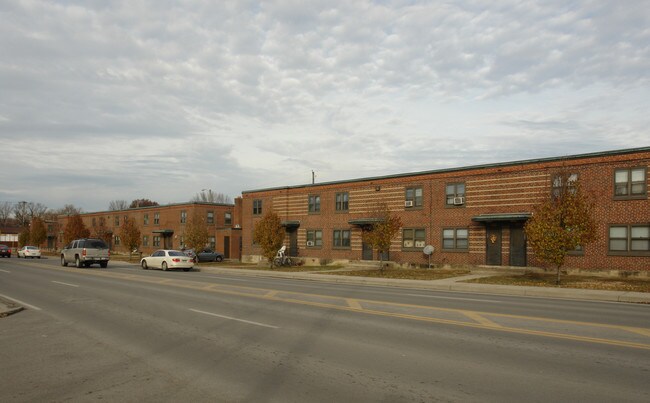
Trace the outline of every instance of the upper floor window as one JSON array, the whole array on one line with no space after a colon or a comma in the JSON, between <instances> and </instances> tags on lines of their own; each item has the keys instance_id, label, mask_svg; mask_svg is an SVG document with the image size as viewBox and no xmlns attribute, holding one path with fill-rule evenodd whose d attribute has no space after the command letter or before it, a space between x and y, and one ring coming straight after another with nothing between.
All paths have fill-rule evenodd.
<instances>
[{"instance_id":1,"label":"upper floor window","mask_svg":"<svg viewBox=\"0 0 650 403\"><path fill-rule=\"evenodd\" d=\"M350 246L350 230L334 230L333 233L333 246L336 248L349 248Z\"/></svg>"},{"instance_id":2,"label":"upper floor window","mask_svg":"<svg viewBox=\"0 0 650 403\"><path fill-rule=\"evenodd\" d=\"M306 242L307 247L321 247L322 245L322 230L307 230L307 244Z\"/></svg>"},{"instance_id":3,"label":"upper floor window","mask_svg":"<svg viewBox=\"0 0 650 403\"><path fill-rule=\"evenodd\" d=\"M260 199L256 199L254 200L253 201L253 215L261 215L262 213L262 200Z\"/></svg>"},{"instance_id":4,"label":"upper floor window","mask_svg":"<svg viewBox=\"0 0 650 403\"><path fill-rule=\"evenodd\" d=\"M565 181L566 183L566 190L574 194L575 192L575 187L578 180L578 173L572 173L570 174L558 174L553 177L552 186L552 194L554 198L560 197L562 193L565 188Z\"/></svg>"},{"instance_id":5,"label":"upper floor window","mask_svg":"<svg viewBox=\"0 0 650 403\"><path fill-rule=\"evenodd\" d=\"M468 250L468 228L449 228L447 229L443 229L443 249L450 250Z\"/></svg>"},{"instance_id":6,"label":"upper floor window","mask_svg":"<svg viewBox=\"0 0 650 403\"><path fill-rule=\"evenodd\" d=\"M609 228L609 251L615 254L628 254L633 255L638 254L645 255L650 253L650 225L616 225Z\"/></svg>"},{"instance_id":7,"label":"upper floor window","mask_svg":"<svg viewBox=\"0 0 650 403\"><path fill-rule=\"evenodd\" d=\"M186 223L187 219L187 212L184 210L183 209L180 213L180 223L182 224Z\"/></svg>"},{"instance_id":8,"label":"upper floor window","mask_svg":"<svg viewBox=\"0 0 650 403\"><path fill-rule=\"evenodd\" d=\"M228 226L232 225L232 213L230 212L225 212L224 219L224 225Z\"/></svg>"},{"instance_id":9,"label":"upper floor window","mask_svg":"<svg viewBox=\"0 0 650 403\"><path fill-rule=\"evenodd\" d=\"M644 167L637 167L639 168L621 169L615 170L615 198L626 198L643 197L647 195L647 169Z\"/></svg>"},{"instance_id":10,"label":"upper floor window","mask_svg":"<svg viewBox=\"0 0 650 403\"><path fill-rule=\"evenodd\" d=\"M160 224L160 213L154 213L154 225L156 225Z\"/></svg>"},{"instance_id":11,"label":"upper floor window","mask_svg":"<svg viewBox=\"0 0 650 403\"><path fill-rule=\"evenodd\" d=\"M422 207L423 203L423 192L422 187L414 187L410 188L406 188L405 195L405 208Z\"/></svg>"},{"instance_id":12,"label":"upper floor window","mask_svg":"<svg viewBox=\"0 0 650 403\"><path fill-rule=\"evenodd\" d=\"M115 216L114 219L114 226L116 226L116 227L120 225L120 221L119 216Z\"/></svg>"},{"instance_id":13,"label":"upper floor window","mask_svg":"<svg viewBox=\"0 0 650 403\"><path fill-rule=\"evenodd\" d=\"M312 213L319 212L320 212L320 195L309 195L308 198L308 212Z\"/></svg>"},{"instance_id":14,"label":"upper floor window","mask_svg":"<svg viewBox=\"0 0 650 403\"><path fill-rule=\"evenodd\" d=\"M92 219L92 227L95 227L96 225L96 219L94 216Z\"/></svg>"},{"instance_id":15,"label":"upper floor window","mask_svg":"<svg viewBox=\"0 0 650 403\"><path fill-rule=\"evenodd\" d=\"M335 206L336 211L348 211L349 209L349 193L347 192L339 192L341 193L336 193L335 201L336 207Z\"/></svg>"},{"instance_id":16,"label":"upper floor window","mask_svg":"<svg viewBox=\"0 0 650 403\"><path fill-rule=\"evenodd\" d=\"M446 186L446 206L460 206L465 204L465 183L459 182L461 183L448 183Z\"/></svg>"},{"instance_id":17,"label":"upper floor window","mask_svg":"<svg viewBox=\"0 0 650 403\"><path fill-rule=\"evenodd\" d=\"M415 229L411 228L403 229L402 237L403 239L403 248L406 249L418 248L419 249L425 247L425 229L421 228L417 228Z\"/></svg>"},{"instance_id":18,"label":"upper floor window","mask_svg":"<svg viewBox=\"0 0 650 403\"><path fill-rule=\"evenodd\" d=\"M143 223L144 225L148 225L149 223L149 214L147 213L148 214L144 214L143 219Z\"/></svg>"},{"instance_id":19,"label":"upper floor window","mask_svg":"<svg viewBox=\"0 0 650 403\"><path fill-rule=\"evenodd\" d=\"M214 211L209 211L207 212L207 216L206 218L207 224L214 224Z\"/></svg>"}]
</instances>

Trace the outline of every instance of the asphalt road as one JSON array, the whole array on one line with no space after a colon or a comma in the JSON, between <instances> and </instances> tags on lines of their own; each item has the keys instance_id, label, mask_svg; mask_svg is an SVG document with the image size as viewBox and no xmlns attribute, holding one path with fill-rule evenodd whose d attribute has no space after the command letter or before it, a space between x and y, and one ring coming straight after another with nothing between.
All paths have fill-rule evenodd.
<instances>
[{"instance_id":1,"label":"asphalt road","mask_svg":"<svg viewBox=\"0 0 650 403\"><path fill-rule=\"evenodd\" d=\"M108 269L61 268L55 259L30 260L0 259L0 295L20 302L28 309L0 320L0 400L4 402L25 401L252 401L286 402L381 401L591 401L650 402L650 306L643 305L497 296L307 282L287 279L256 278L201 272L144 271L131 265L112 261Z\"/></svg>"}]
</instances>

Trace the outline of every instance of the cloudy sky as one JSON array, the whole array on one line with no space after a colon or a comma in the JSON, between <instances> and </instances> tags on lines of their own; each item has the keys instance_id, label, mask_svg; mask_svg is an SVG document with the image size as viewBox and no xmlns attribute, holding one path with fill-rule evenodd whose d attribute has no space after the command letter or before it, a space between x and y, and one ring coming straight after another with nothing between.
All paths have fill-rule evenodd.
<instances>
[{"instance_id":1,"label":"cloudy sky","mask_svg":"<svg viewBox=\"0 0 650 403\"><path fill-rule=\"evenodd\" d=\"M109 200L147 198L163 204L187 201L203 188L235 198L244 190L310 183L312 169L318 182L645 146L650 145L650 15L647 0L542 1L490 0L444 1L390 0L261 1L65 1L3 0L0 9L0 201L33 201L55 209L71 203L87 212L107 209Z\"/></svg>"}]
</instances>

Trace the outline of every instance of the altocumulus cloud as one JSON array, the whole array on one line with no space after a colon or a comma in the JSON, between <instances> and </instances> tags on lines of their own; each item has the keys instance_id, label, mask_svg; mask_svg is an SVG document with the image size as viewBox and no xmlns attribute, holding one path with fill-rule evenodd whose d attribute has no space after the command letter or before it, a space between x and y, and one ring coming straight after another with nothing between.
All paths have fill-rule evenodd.
<instances>
[{"instance_id":1,"label":"altocumulus cloud","mask_svg":"<svg viewBox=\"0 0 650 403\"><path fill-rule=\"evenodd\" d=\"M187 201L204 187L235 197L243 190L310 182L313 168L320 182L473 164L578 153L648 145L650 46L650 12L645 1L462 1L456 2L400 1L235 1L231 2L121 1L11 1L0 2L0 134L3 156L3 174L0 180L0 201L30 200L55 208L69 202L90 211L105 209L111 199L148 198L162 203Z\"/></svg>"}]
</instances>

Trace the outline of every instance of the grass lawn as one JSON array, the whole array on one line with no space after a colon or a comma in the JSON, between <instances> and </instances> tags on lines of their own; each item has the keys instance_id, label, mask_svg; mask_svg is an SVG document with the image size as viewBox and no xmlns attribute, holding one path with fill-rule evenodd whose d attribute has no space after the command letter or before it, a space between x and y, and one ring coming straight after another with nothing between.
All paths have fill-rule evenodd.
<instances>
[{"instance_id":1,"label":"grass lawn","mask_svg":"<svg viewBox=\"0 0 650 403\"><path fill-rule=\"evenodd\" d=\"M354 276L380 278L401 279L426 280L436 280L466 275L471 274L469 270L458 269L456 270L432 269L399 269L387 268L382 271L378 270L366 270L346 271L323 273L325 274Z\"/></svg>"},{"instance_id":2,"label":"grass lawn","mask_svg":"<svg viewBox=\"0 0 650 403\"><path fill-rule=\"evenodd\" d=\"M521 275L508 275L488 277L465 281L471 283L506 285L549 287L571 288L600 290L619 291L650 292L650 280L642 279L618 278L607 278L591 276L585 276L565 275L561 276L561 283L558 287L555 283L556 279L556 273L530 273Z\"/></svg>"}]
</instances>

